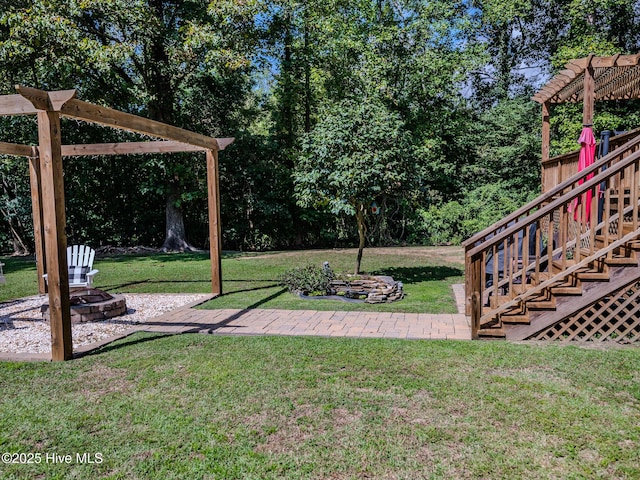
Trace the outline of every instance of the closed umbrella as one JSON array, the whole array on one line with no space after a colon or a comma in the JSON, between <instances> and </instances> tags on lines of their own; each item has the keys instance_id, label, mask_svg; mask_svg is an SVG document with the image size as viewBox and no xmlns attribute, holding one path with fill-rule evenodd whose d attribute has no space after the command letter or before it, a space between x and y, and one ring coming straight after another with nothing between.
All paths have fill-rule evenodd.
<instances>
[{"instance_id":1,"label":"closed umbrella","mask_svg":"<svg viewBox=\"0 0 640 480\"><path fill-rule=\"evenodd\" d=\"M591 127L585 126L582 131L578 141L581 145L578 167L578 173L594 163L596 146L596 141ZM574 210L574 220L578 220L579 212L579 205L583 202L585 202L586 212L585 222L589 222L590 216L590 208L592 196L592 191L589 190L575 201ZM592 178L595 175L591 172L586 178L579 181L580 186L584 181Z\"/></svg>"}]
</instances>

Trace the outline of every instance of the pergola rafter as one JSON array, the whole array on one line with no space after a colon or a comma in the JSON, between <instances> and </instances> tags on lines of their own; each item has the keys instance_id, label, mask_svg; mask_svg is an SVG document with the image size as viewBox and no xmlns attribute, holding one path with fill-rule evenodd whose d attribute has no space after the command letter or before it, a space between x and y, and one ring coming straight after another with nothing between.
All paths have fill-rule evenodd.
<instances>
[{"instance_id":1,"label":"pergola rafter","mask_svg":"<svg viewBox=\"0 0 640 480\"><path fill-rule=\"evenodd\" d=\"M542 105L542 162L549 160L550 129L549 116L550 105L564 103L583 103L583 124L591 126L593 122L594 102L604 100L619 100L640 99L640 54L630 55L617 54L613 56L599 57L592 55L584 58L572 60L565 65L565 69L558 73L531 98Z\"/></svg>"},{"instance_id":2,"label":"pergola rafter","mask_svg":"<svg viewBox=\"0 0 640 480\"><path fill-rule=\"evenodd\" d=\"M47 290L42 274L47 273L53 360L65 360L73 358L66 249L64 191L62 158L66 156L84 156L192 152L205 152L207 167L209 226L212 282L212 293L221 295L221 255L220 200L218 172L218 152L233 142L233 138L217 139L166 124L77 99L75 90L47 91L21 86L15 86L19 94L0 96L0 116L37 115L39 146L0 142L0 154L28 157L29 167L39 290L42 295ZM162 139L150 141L76 145L61 145L60 117L68 117Z\"/></svg>"}]
</instances>

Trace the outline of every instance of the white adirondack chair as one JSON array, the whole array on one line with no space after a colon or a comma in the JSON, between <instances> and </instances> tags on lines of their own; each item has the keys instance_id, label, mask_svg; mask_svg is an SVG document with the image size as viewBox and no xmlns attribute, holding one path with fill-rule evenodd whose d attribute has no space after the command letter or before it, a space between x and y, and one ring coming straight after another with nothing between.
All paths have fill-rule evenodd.
<instances>
[{"instance_id":1,"label":"white adirondack chair","mask_svg":"<svg viewBox=\"0 0 640 480\"><path fill-rule=\"evenodd\" d=\"M69 288L79 288L83 287L92 288L93 277L100 271L93 269L93 262L95 255L95 250L86 245L75 245L67 247L67 257L69 276ZM44 277L47 281L47 273Z\"/></svg>"}]
</instances>

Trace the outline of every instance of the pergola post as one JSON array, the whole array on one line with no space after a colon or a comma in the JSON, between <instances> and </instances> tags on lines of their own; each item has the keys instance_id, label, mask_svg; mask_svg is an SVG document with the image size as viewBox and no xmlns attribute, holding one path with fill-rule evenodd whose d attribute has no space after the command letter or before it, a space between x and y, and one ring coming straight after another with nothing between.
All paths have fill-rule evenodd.
<instances>
[{"instance_id":1,"label":"pergola post","mask_svg":"<svg viewBox=\"0 0 640 480\"><path fill-rule=\"evenodd\" d=\"M41 190L42 195L39 202L42 208L46 265L48 277L50 323L52 342L52 360L57 361L72 359L72 343L68 276L66 252L67 244L65 229L66 224L64 194L62 158L61 153L60 113L48 110L37 112L40 162Z\"/></svg>"},{"instance_id":2,"label":"pergola post","mask_svg":"<svg viewBox=\"0 0 640 480\"><path fill-rule=\"evenodd\" d=\"M220 200L218 161L218 150L206 150L207 176L208 196L209 235L210 239L210 248L212 293L218 295L222 295L221 258L221 251L222 247L221 240Z\"/></svg>"},{"instance_id":3,"label":"pergola post","mask_svg":"<svg viewBox=\"0 0 640 480\"><path fill-rule=\"evenodd\" d=\"M590 55L588 63L584 71L583 92L584 90L583 103L583 126L592 126L593 120L595 97L595 83L593 74L594 74L593 68L591 64L591 57Z\"/></svg>"},{"instance_id":4,"label":"pergola post","mask_svg":"<svg viewBox=\"0 0 640 480\"><path fill-rule=\"evenodd\" d=\"M44 235L43 230L43 213L41 201L42 196L40 166L40 160L36 148L35 155L29 158L29 170L32 205L32 212L34 232L35 252L38 282L38 291L40 295L47 293L47 287L43 276L46 272L45 267L46 258L43 240Z\"/></svg>"},{"instance_id":5,"label":"pergola post","mask_svg":"<svg viewBox=\"0 0 640 480\"><path fill-rule=\"evenodd\" d=\"M546 162L550 157L550 112L548 103L544 102L542 105L542 137L541 166L541 178L543 193L547 190L546 176Z\"/></svg>"},{"instance_id":6,"label":"pergola post","mask_svg":"<svg viewBox=\"0 0 640 480\"><path fill-rule=\"evenodd\" d=\"M549 105L546 101L542 105L542 162L544 162L550 158L550 114Z\"/></svg>"}]
</instances>

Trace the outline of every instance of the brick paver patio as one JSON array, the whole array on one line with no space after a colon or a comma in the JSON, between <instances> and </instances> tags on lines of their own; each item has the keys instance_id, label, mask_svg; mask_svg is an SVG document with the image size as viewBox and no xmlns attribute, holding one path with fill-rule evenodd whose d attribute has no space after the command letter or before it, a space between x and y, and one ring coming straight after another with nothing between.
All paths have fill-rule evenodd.
<instances>
[{"instance_id":1,"label":"brick paver patio","mask_svg":"<svg viewBox=\"0 0 640 480\"><path fill-rule=\"evenodd\" d=\"M221 335L275 335L374 338L465 340L471 340L470 324L464 313L464 285L453 285L459 314L395 313L260 309L236 309L200 310L188 305L135 326L128 332L88 345L73 349L76 356L82 355L139 331L171 334L198 333ZM49 354L8 354L0 353L0 360L36 360L45 361L51 358Z\"/></svg>"},{"instance_id":2,"label":"brick paver patio","mask_svg":"<svg viewBox=\"0 0 640 480\"><path fill-rule=\"evenodd\" d=\"M136 327L136 330L166 333L201 333L221 335L289 335L339 337L421 339L442 339L471 340L470 324L464 313L464 285L454 285L453 290L459 314L391 313L299 310L253 309L238 310L232 309L210 310L199 310L188 306L163 315Z\"/></svg>"}]
</instances>

